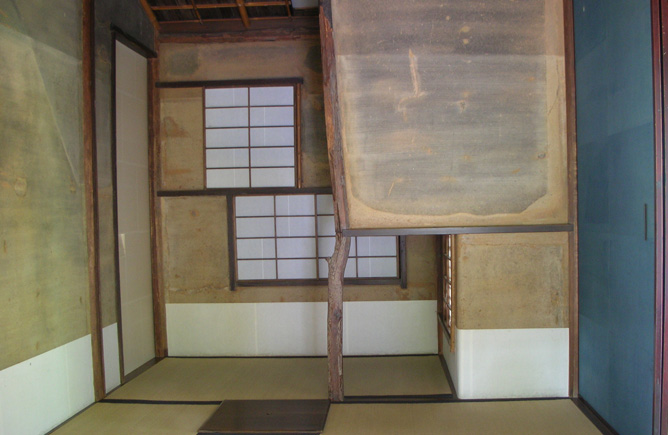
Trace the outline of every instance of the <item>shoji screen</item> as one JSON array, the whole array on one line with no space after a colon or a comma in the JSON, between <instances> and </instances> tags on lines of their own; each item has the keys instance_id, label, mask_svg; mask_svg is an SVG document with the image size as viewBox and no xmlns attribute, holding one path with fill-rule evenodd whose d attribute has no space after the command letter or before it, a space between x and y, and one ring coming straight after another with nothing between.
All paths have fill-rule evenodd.
<instances>
[{"instance_id":1,"label":"shoji screen","mask_svg":"<svg viewBox=\"0 0 668 435\"><path fill-rule=\"evenodd\" d=\"M207 188L252 187L294 187L296 183L296 136L295 119L296 109L295 86L269 86L262 87L208 88L204 90L205 105L206 183Z\"/></svg>"}]
</instances>

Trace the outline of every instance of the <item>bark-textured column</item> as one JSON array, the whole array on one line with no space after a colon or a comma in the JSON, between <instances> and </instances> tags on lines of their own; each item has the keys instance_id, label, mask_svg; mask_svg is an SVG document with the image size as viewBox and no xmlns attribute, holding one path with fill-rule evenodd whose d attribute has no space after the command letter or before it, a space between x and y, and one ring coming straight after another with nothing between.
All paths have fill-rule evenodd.
<instances>
[{"instance_id":1,"label":"bark-textured column","mask_svg":"<svg viewBox=\"0 0 668 435\"><path fill-rule=\"evenodd\" d=\"M328 358L329 380L329 399L333 402L342 402L344 397L343 386L343 365L342 361L343 345L343 286L344 274L350 247L350 239L337 232L334 253L328 261L329 265L328 286Z\"/></svg>"}]
</instances>

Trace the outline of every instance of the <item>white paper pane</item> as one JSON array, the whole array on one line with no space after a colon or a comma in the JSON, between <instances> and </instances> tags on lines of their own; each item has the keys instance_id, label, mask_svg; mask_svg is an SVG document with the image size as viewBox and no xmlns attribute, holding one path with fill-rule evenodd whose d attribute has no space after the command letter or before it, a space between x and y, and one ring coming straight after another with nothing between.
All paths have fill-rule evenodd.
<instances>
[{"instance_id":1,"label":"white paper pane","mask_svg":"<svg viewBox=\"0 0 668 435\"><path fill-rule=\"evenodd\" d=\"M225 108L223 109L206 109L205 113L206 121L205 125L207 128L218 127L241 127L248 126L248 108Z\"/></svg>"},{"instance_id":2,"label":"white paper pane","mask_svg":"<svg viewBox=\"0 0 668 435\"><path fill-rule=\"evenodd\" d=\"M240 260L237 262L238 276L238 280L267 279L276 279L276 264L274 260Z\"/></svg>"},{"instance_id":3,"label":"white paper pane","mask_svg":"<svg viewBox=\"0 0 668 435\"><path fill-rule=\"evenodd\" d=\"M248 128L230 128L228 129L206 129L206 148L218 148L241 147L248 147Z\"/></svg>"},{"instance_id":4,"label":"white paper pane","mask_svg":"<svg viewBox=\"0 0 668 435\"><path fill-rule=\"evenodd\" d=\"M357 277L356 272L356 262L354 258L347 260L344 276L346 278L353 278ZM323 259L319 259L319 278L328 278L328 265L327 260Z\"/></svg>"},{"instance_id":5,"label":"white paper pane","mask_svg":"<svg viewBox=\"0 0 668 435\"><path fill-rule=\"evenodd\" d=\"M335 231L334 216L317 216L318 228L318 236L335 236Z\"/></svg>"},{"instance_id":6,"label":"white paper pane","mask_svg":"<svg viewBox=\"0 0 668 435\"><path fill-rule=\"evenodd\" d=\"M205 89L205 107L221 107L244 106L248 106L248 88L224 88L220 89Z\"/></svg>"},{"instance_id":7,"label":"white paper pane","mask_svg":"<svg viewBox=\"0 0 668 435\"><path fill-rule=\"evenodd\" d=\"M316 259L311 260L278 260L278 279L316 279Z\"/></svg>"},{"instance_id":8,"label":"white paper pane","mask_svg":"<svg viewBox=\"0 0 668 435\"><path fill-rule=\"evenodd\" d=\"M318 257L331 257L333 253L335 245L335 237L318 237Z\"/></svg>"},{"instance_id":9,"label":"white paper pane","mask_svg":"<svg viewBox=\"0 0 668 435\"><path fill-rule=\"evenodd\" d=\"M358 257L357 261L358 263L358 277L397 277L397 262L396 258L385 258L363 257Z\"/></svg>"},{"instance_id":10,"label":"white paper pane","mask_svg":"<svg viewBox=\"0 0 668 435\"><path fill-rule=\"evenodd\" d=\"M315 217L278 217L276 220L276 228L277 236L282 237L311 237L315 236Z\"/></svg>"},{"instance_id":11,"label":"white paper pane","mask_svg":"<svg viewBox=\"0 0 668 435\"><path fill-rule=\"evenodd\" d=\"M206 186L209 188L244 187L249 187L249 169L208 169L206 172L207 182Z\"/></svg>"},{"instance_id":12,"label":"white paper pane","mask_svg":"<svg viewBox=\"0 0 668 435\"><path fill-rule=\"evenodd\" d=\"M277 238L277 258L316 258L315 242L315 238Z\"/></svg>"},{"instance_id":13,"label":"white paper pane","mask_svg":"<svg viewBox=\"0 0 668 435\"><path fill-rule=\"evenodd\" d=\"M311 216L315 215L314 206L314 199L313 195L282 195L276 197L276 215L281 216L298 216L302 215Z\"/></svg>"},{"instance_id":14,"label":"white paper pane","mask_svg":"<svg viewBox=\"0 0 668 435\"><path fill-rule=\"evenodd\" d=\"M255 168L251 170L252 182L252 187L295 187L295 173L293 168L263 168L255 169Z\"/></svg>"},{"instance_id":15,"label":"white paper pane","mask_svg":"<svg viewBox=\"0 0 668 435\"><path fill-rule=\"evenodd\" d=\"M272 239L237 239L237 259L267 259L276 258L275 239L271 238Z\"/></svg>"},{"instance_id":16,"label":"white paper pane","mask_svg":"<svg viewBox=\"0 0 668 435\"><path fill-rule=\"evenodd\" d=\"M252 107L250 115L250 126L290 126L294 125L294 108L290 106L288 107L272 107L258 108ZM217 110L238 110L236 109L214 109Z\"/></svg>"},{"instance_id":17,"label":"white paper pane","mask_svg":"<svg viewBox=\"0 0 668 435\"><path fill-rule=\"evenodd\" d=\"M294 127L270 127L266 128L250 128L250 143L252 147L275 146L294 146L295 142L295 138Z\"/></svg>"},{"instance_id":18,"label":"white paper pane","mask_svg":"<svg viewBox=\"0 0 668 435\"><path fill-rule=\"evenodd\" d=\"M318 257L331 257L334 251L336 238L334 237L318 237ZM349 256L356 256L356 251L355 238L351 238L351 243L350 247Z\"/></svg>"},{"instance_id":19,"label":"white paper pane","mask_svg":"<svg viewBox=\"0 0 668 435\"><path fill-rule=\"evenodd\" d=\"M373 237L358 237L358 241L357 243L359 256L379 256L396 255L397 251L397 241L396 237L390 236L384 237L377 236Z\"/></svg>"},{"instance_id":20,"label":"white paper pane","mask_svg":"<svg viewBox=\"0 0 668 435\"><path fill-rule=\"evenodd\" d=\"M293 147L287 148L251 148L251 161L253 167L270 167L285 166L294 167L295 163L295 151Z\"/></svg>"},{"instance_id":21,"label":"white paper pane","mask_svg":"<svg viewBox=\"0 0 668 435\"><path fill-rule=\"evenodd\" d=\"M235 214L237 217L250 216L274 216L274 198L271 196L240 196L235 198Z\"/></svg>"},{"instance_id":22,"label":"white paper pane","mask_svg":"<svg viewBox=\"0 0 668 435\"><path fill-rule=\"evenodd\" d=\"M274 237L274 218L236 218L236 233L238 238L251 237Z\"/></svg>"},{"instance_id":23,"label":"white paper pane","mask_svg":"<svg viewBox=\"0 0 668 435\"><path fill-rule=\"evenodd\" d=\"M319 215L334 215L333 206L333 198L331 194L329 195L317 195L317 211Z\"/></svg>"},{"instance_id":24,"label":"white paper pane","mask_svg":"<svg viewBox=\"0 0 668 435\"><path fill-rule=\"evenodd\" d=\"M294 86L287 86L285 87L262 87L250 88L250 106L263 106L286 105L292 105L294 100Z\"/></svg>"},{"instance_id":25,"label":"white paper pane","mask_svg":"<svg viewBox=\"0 0 668 435\"><path fill-rule=\"evenodd\" d=\"M249 161L248 148L244 149L206 149L206 168L245 167L249 167Z\"/></svg>"}]
</instances>

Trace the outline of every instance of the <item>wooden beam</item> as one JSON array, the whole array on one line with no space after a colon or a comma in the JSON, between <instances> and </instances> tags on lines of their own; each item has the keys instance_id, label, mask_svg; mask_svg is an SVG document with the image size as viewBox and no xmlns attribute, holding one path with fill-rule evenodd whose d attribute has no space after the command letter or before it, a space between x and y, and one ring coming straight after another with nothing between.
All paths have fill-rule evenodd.
<instances>
[{"instance_id":1,"label":"wooden beam","mask_svg":"<svg viewBox=\"0 0 668 435\"><path fill-rule=\"evenodd\" d=\"M574 230L574 225L570 223L566 224L528 225L512 225L460 227L420 227L398 228L368 228L342 229L344 235L352 237L359 236L391 236L424 235L466 234L485 234L518 233L553 232L570 232Z\"/></svg>"},{"instance_id":2,"label":"wooden beam","mask_svg":"<svg viewBox=\"0 0 668 435\"><path fill-rule=\"evenodd\" d=\"M99 220L97 181L97 162L95 124L95 56L94 35L95 27L94 0L84 0L82 11L83 30L82 34L83 56L82 68L83 82L83 140L86 228L88 263L89 308L90 316L90 326L92 349L94 392L95 400L101 400L106 394L104 366L101 317L100 284Z\"/></svg>"},{"instance_id":3,"label":"wooden beam","mask_svg":"<svg viewBox=\"0 0 668 435\"><path fill-rule=\"evenodd\" d=\"M332 33L333 29L331 5L331 0L322 0L320 4L320 24L323 71L323 81L327 143L334 202L335 222L337 232L348 228L348 217L342 142L340 112L338 100L338 92L336 72L336 61L333 37Z\"/></svg>"},{"instance_id":4,"label":"wooden beam","mask_svg":"<svg viewBox=\"0 0 668 435\"><path fill-rule=\"evenodd\" d=\"M150 5L149 5L147 0L139 0L147 16L151 22L156 32L160 30L160 25L155 15L153 10Z\"/></svg>"},{"instance_id":5,"label":"wooden beam","mask_svg":"<svg viewBox=\"0 0 668 435\"><path fill-rule=\"evenodd\" d=\"M349 237L345 237L337 231L334 253L328 260L328 331L327 335L328 363L329 378L328 382L330 402L342 402L344 398L342 352L343 354L343 279L351 241Z\"/></svg>"},{"instance_id":6,"label":"wooden beam","mask_svg":"<svg viewBox=\"0 0 668 435\"><path fill-rule=\"evenodd\" d=\"M168 356L166 324L166 309L162 281L163 250L161 224L161 203L157 193L161 185L160 156L160 109L159 90L154 86L159 76L158 67L159 63L157 58L150 58L149 61L148 80L149 146L149 192L150 210L151 262L152 284L155 355L159 358ZM156 52L159 46L156 41Z\"/></svg>"},{"instance_id":7,"label":"wooden beam","mask_svg":"<svg viewBox=\"0 0 668 435\"><path fill-rule=\"evenodd\" d=\"M237 5L240 13L241 20L245 28L249 28L250 26L250 22L246 8L246 5L244 0L236 0Z\"/></svg>"},{"instance_id":8,"label":"wooden beam","mask_svg":"<svg viewBox=\"0 0 668 435\"><path fill-rule=\"evenodd\" d=\"M198 43L205 42L236 42L270 40L282 40L306 38L316 38L319 34L319 28L318 17L312 16L295 16L291 17L277 17L261 20L252 19L252 28L247 30L239 19L224 19L214 20L204 19L202 24L196 21L188 22L161 22L161 28L160 41L164 43L170 42L194 42Z\"/></svg>"},{"instance_id":9,"label":"wooden beam","mask_svg":"<svg viewBox=\"0 0 668 435\"><path fill-rule=\"evenodd\" d=\"M158 11L181 10L187 10L192 9L192 5L182 4L177 5L158 5L150 7L152 11ZM235 8L238 6L235 4L225 4L213 3L211 4L202 4L196 5L198 9L216 9Z\"/></svg>"},{"instance_id":10,"label":"wooden beam","mask_svg":"<svg viewBox=\"0 0 668 435\"><path fill-rule=\"evenodd\" d=\"M574 17L572 1L563 0L565 53L566 109L566 129L567 151L569 207L569 222L574 226L569 235L569 397L574 398L579 397L579 302L578 279L578 224L577 203L578 199L577 192L577 163L575 102L575 72L574 49Z\"/></svg>"}]
</instances>

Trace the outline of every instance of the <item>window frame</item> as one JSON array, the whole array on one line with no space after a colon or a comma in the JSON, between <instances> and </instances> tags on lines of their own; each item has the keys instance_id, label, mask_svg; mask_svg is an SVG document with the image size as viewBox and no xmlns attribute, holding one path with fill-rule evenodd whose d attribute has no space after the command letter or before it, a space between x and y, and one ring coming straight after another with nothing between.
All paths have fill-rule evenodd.
<instances>
[{"instance_id":1,"label":"window frame","mask_svg":"<svg viewBox=\"0 0 668 435\"><path fill-rule=\"evenodd\" d=\"M205 190L217 190L221 191L245 189L263 189L267 188L298 189L303 186L301 146L301 98L303 78L277 78L275 79L262 79L215 81L203 82L201 86L202 98L202 126L203 136L202 159L203 182ZM213 89L230 89L247 88L250 95L250 88L257 88L261 87L293 87L293 106L294 150L294 186L252 186L252 177L251 173L254 168L250 156L248 168L239 167L239 169L248 169L248 176L249 186L217 187L208 187L207 171L212 168L207 168L207 150L216 149L248 149L249 157L253 147L250 138L252 128L261 128L250 125L250 119L246 127L229 127L233 128L244 128L248 130L249 140L247 147L236 147L208 148L207 143L207 130L212 128L207 128L206 115L207 109L226 108L231 107L207 107L206 100L206 91ZM250 118L251 103L249 98L246 106L233 106L248 109ZM233 167L223 168L224 169L236 169ZM269 106L255 106L259 107L271 107ZM255 147L259 149L263 147Z\"/></svg>"},{"instance_id":2,"label":"window frame","mask_svg":"<svg viewBox=\"0 0 668 435\"><path fill-rule=\"evenodd\" d=\"M289 192L255 191L229 195L228 200L228 249L230 276L230 286L232 290L238 287L304 286L327 285L328 278L283 278L261 279L239 279L238 268L236 213L236 197L263 196L306 195L314 195L314 199L319 195L332 195L332 188L294 188ZM344 285L398 285L406 289L407 276L406 265L406 246L404 236L396 236L396 263L397 277L350 277L344 278ZM316 248L315 258L316 264L316 276L319 276L319 261L328 257L319 256L318 249L318 236L316 227L316 233L314 237ZM301 236L289 237L280 237L274 234L274 236L265 238L302 238ZM278 261L278 252L273 260ZM317 209L313 216L317 218ZM273 218L282 217L274 214ZM357 253L356 255L348 258L357 258Z\"/></svg>"}]
</instances>

